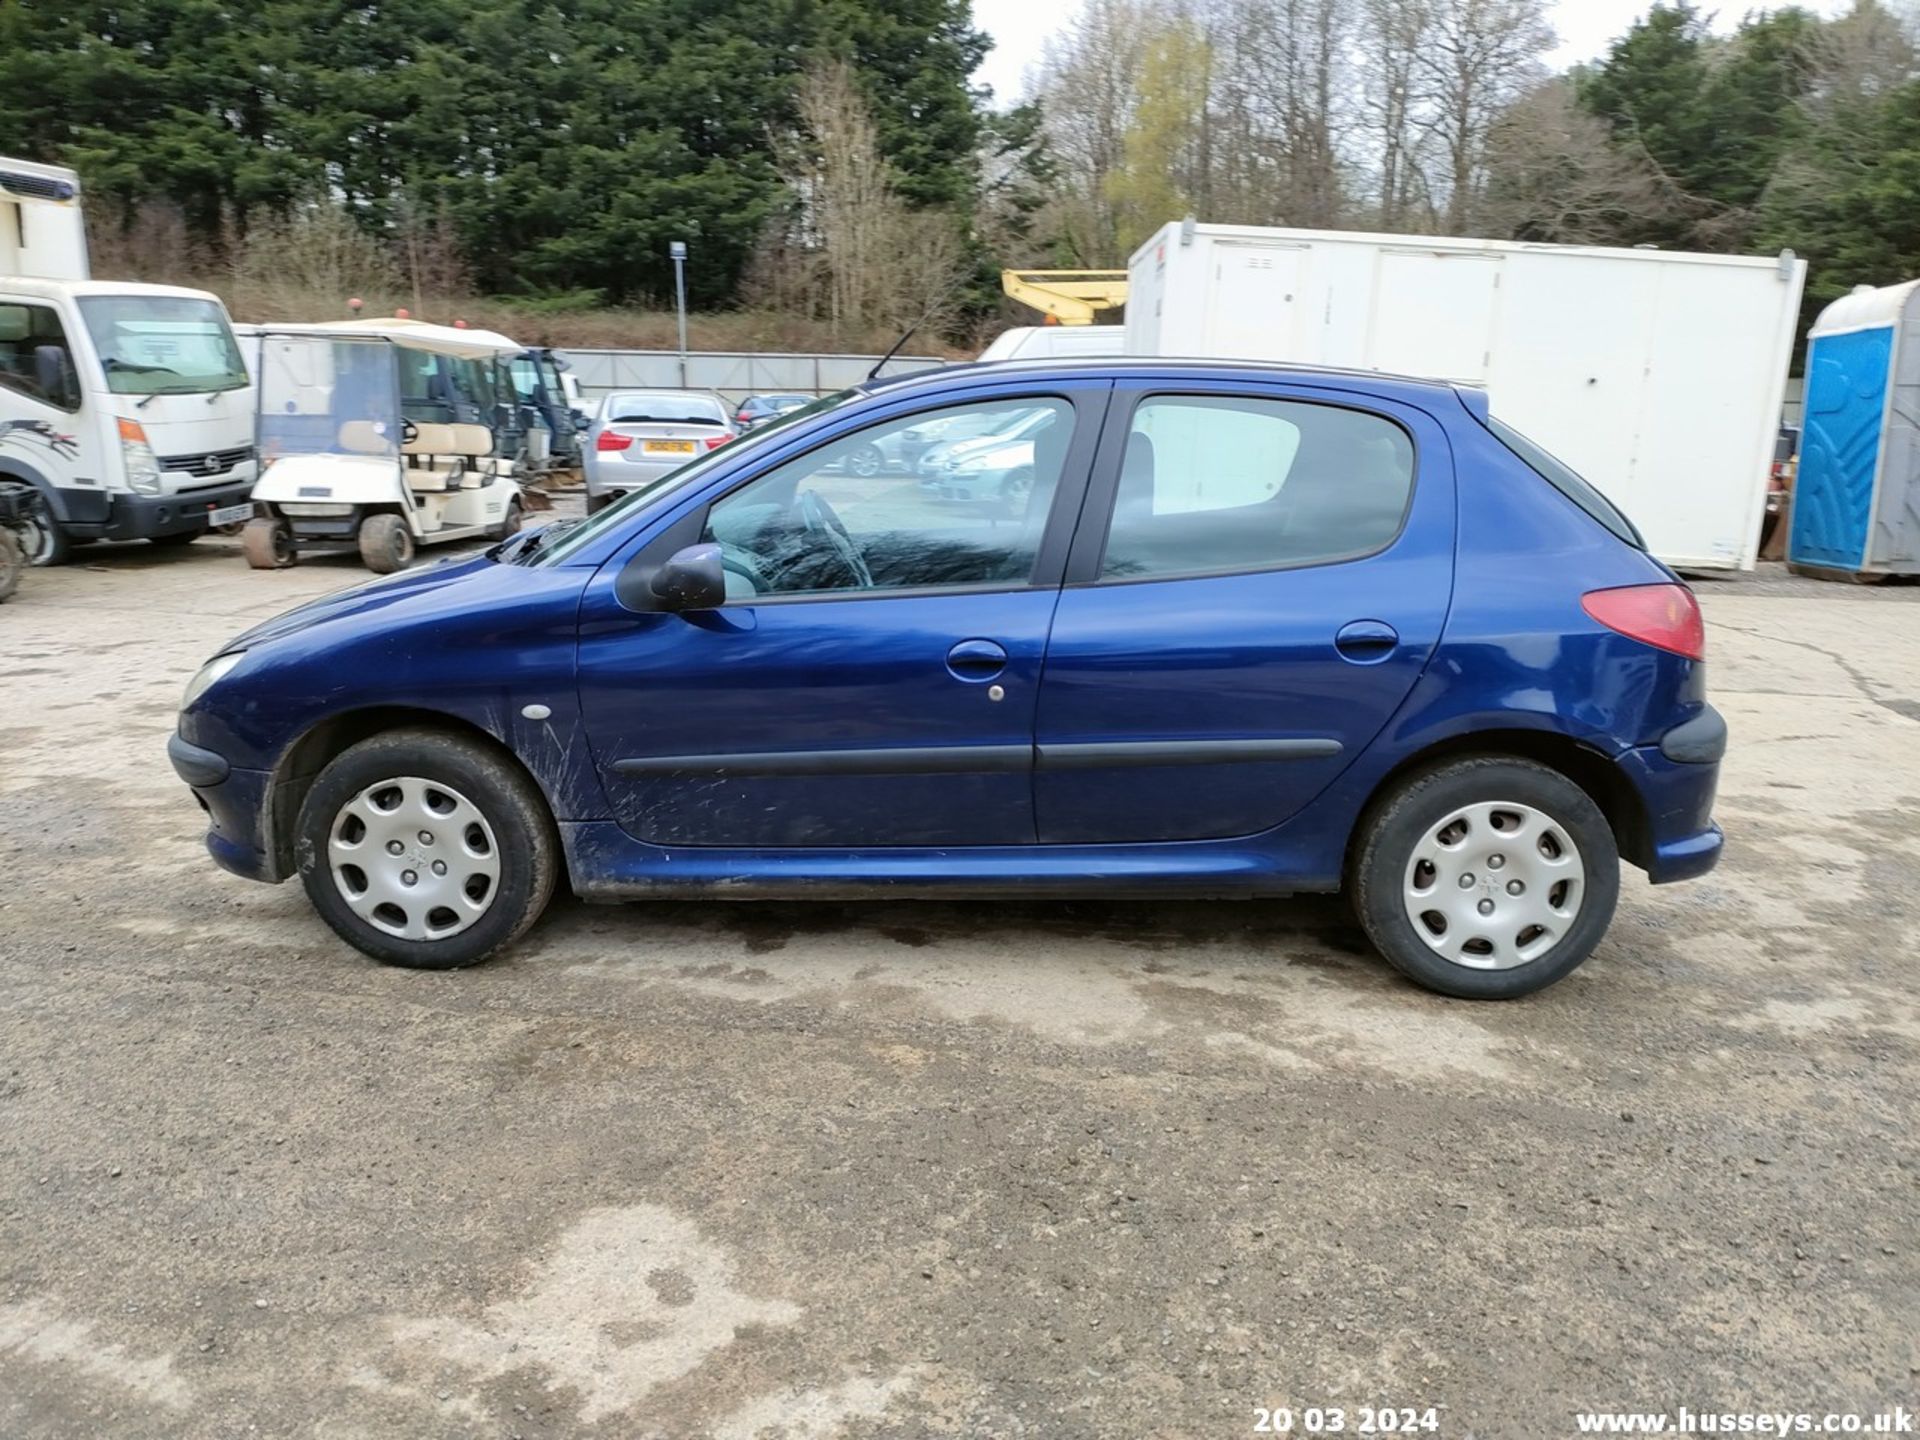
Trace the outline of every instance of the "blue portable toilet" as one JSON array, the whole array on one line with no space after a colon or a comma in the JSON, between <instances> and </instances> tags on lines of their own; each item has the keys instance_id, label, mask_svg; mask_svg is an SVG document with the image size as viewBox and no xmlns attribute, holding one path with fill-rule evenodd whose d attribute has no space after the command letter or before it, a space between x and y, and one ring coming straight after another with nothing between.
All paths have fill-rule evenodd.
<instances>
[{"instance_id":1,"label":"blue portable toilet","mask_svg":"<svg viewBox=\"0 0 1920 1440\"><path fill-rule=\"evenodd\" d=\"M1886 288L1863 287L1826 308L1810 333L1806 373L1805 417L1787 553L1792 565L1865 577L1920 573L1920 280Z\"/></svg>"}]
</instances>

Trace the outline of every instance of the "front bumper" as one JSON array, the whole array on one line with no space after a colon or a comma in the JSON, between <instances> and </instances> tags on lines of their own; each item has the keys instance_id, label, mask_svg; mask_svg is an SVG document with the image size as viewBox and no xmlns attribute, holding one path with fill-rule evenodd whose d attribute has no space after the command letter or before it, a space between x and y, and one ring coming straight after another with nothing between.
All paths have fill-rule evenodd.
<instances>
[{"instance_id":1,"label":"front bumper","mask_svg":"<svg viewBox=\"0 0 1920 1440\"><path fill-rule=\"evenodd\" d=\"M72 516L61 523L74 537L110 540L150 539L205 529L210 511L249 502L254 482L251 476L181 494L147 496L118 492L97 494L98 504L83 507L71 504ZM66 492L70 497L82 492Z\"/></svg>"},{"instance_id":2,"label":"front bumper","mask_svg":"<svg viewBox=\"0 0 1920 1440\"><path fill-rule=\"evenodd\" d=\"M179 777L188 784L210 822L205 842L210 855L221 867L244 878L269 884L285 880L266 841L266 814L272 779L270 772L234 768L218 753L189 743L177 734L168 738L168 757Z\"/></svg>"}]
</instances>

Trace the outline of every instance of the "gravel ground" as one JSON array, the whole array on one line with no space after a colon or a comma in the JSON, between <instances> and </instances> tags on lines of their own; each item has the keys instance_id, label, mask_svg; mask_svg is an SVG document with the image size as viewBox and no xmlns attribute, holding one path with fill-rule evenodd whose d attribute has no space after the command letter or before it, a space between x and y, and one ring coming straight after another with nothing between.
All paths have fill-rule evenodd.
<instances>
[{"instance_id":1,"label":"gravel ground","mask_svg":"<svg viewBox=\"0 0 1920 1440\"><path fill-rule=\"evenodd\" d=\"M1656 892L1631 871L1612 935L1584 970L1544 996L1502 1007L1447 1002L1408 987L1369 954L1338 904L679 904L605 910L564 902L504 961L449 976L381 969L330 938L295 887L261 888L216 872L200 849L200 816L162 756L183 680L228 634L363 573L343 560L254 574L225 541L176 552L100 546L67 570L29 573L0 631L0 1436L1186 1437L1254 1434L1257 1407L1310 1406L1434 1406L1445 1437L1571 1435L1579 1408L1876 1411L1920 1398L1920 1003L1915 999L1920 883L1920 590L1826 586L1781 575L1704 582L1716 698L1735 728L1719 812L1732 844L1712 878Z\"/></svg>"}]
</instances>

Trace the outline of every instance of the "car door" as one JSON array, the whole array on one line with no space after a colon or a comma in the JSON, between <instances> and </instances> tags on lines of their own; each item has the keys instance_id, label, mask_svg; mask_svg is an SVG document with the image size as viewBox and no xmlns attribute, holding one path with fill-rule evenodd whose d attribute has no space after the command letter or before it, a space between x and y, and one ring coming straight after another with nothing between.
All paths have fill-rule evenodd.
<instances>
[{"instance_id":1,"label":"car door","mask_svg":"<svg viewBox=\"0 0 1920 1440\"><path fill-rule=\"evenodd\" d=\"M1031 781L1034 708L1049 626L1109 387L1105 381L1052 388L993 389L963 403L922 404L843 431L687 510L631 560L641 574L690 543L718 545L728 574L728 603L696 614L650 611L609 565L589 588L582 613L579 675L588 737L617 821L634 837L657 844L741 847L995 846L1034 842ZM943 500L908 473L856 474L848 459L919 424L985 408L1008 425L1038 411L1049 416L1028 469L964 504Z\"/></svg>"},{"instance_id":2,"label":"car door","mask_svg":"<svg viewBox=\"0 0 1920 1440\"><path fill-rule=\"evenodd\" d=\"M1451 599L1454 520L1452 456L1441 426L1421 410L1364 395L1296 385L1118 387L1049 644L1037 713L1036 824L1043 843L1176 841L1255 834L1295 815L1366 748L1404 699L1434 652Z\"/></svg>"}]
</instances>

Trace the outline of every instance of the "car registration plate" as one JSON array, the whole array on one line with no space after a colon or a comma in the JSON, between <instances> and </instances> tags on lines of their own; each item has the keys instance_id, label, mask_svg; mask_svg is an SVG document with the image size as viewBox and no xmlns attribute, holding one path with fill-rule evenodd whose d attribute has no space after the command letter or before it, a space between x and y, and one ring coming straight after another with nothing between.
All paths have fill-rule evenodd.
<instances>
[{"instance_id":1,"label":"car registration plate","mask_svg":"<svg viewBox=\"0 0 1920 1440\"><path fill-rule=\"evenodd\" d=\"M251 503L244 503L211 510L207 517L207 523L212 527L245 522L253 517L253 507Z\"/></svg>"},{"instance_id":2,"label":"car registration plate","mask_svg":"<svg viewBox=\"0 0 1920 1440\"><path fill-rule=\"evenodd\" d=\"M690 440L648 440L643 443L643 452L653 454L690 454L694 452L694 442Z\"/></svg>"}]
</instances>

